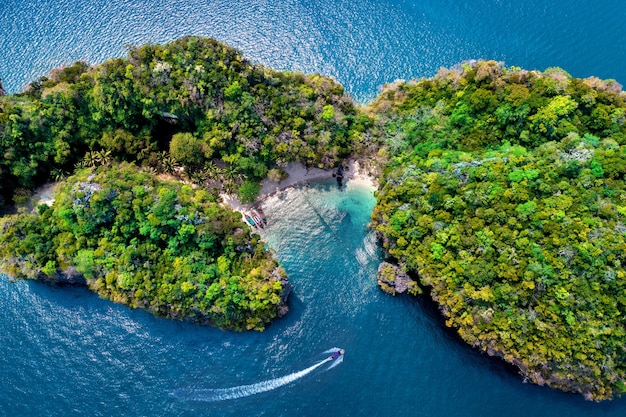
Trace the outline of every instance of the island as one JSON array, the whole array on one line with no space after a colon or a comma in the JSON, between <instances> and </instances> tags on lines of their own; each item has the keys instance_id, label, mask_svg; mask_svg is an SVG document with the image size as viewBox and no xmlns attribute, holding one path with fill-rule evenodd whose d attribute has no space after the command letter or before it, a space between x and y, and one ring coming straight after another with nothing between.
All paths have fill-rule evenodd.
<instances>
[{"instance_id":1,"label":"island","mask_svg":"<svg viewBox=\"0 0 626 417\"><path fill-rule=\"evenodd\" d=\"M439 72L433 78L388 84L371 103L358 106L335 80L322 76L272 70L247 60L240 52L209 38L186 37L165 45L132 47L127 56L91 66L81 62L57 69L29 85L23 93L0 97L0 197L5 213L0 222L0 268L12 277L85 284L105 298L161 315L234 329L262 329L276 317L285 314L290 284L271 251L231 208L219 204L221 194L237 195L243 203L255 202L263 179L283 180L289 163L330 170L342 167L348 157L367 161L379 184L371 226L376 231L387 258L378 271L382 290L435 299L449 326L469 345L516 366L527 381L577 393L596 401L618 397L626 390L626 274L621 258L626 246L626 96L618 82L594 78L578 79L557 68L533 72L491 61L469 61ZM60 182L53 203L27 207L34 188L49 181Z\"/></svg>"}]
</instances>

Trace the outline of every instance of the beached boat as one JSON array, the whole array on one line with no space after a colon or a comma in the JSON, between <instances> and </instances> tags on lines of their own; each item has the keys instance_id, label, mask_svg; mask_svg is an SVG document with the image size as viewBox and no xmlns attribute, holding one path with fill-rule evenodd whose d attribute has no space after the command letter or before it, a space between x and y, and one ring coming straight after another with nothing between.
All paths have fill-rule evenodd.
<instances>
[{"instance_id":1,"label":"beached boat","mask_svg":"<svg viewBox=\"0 0 626 417\"><path fill-rule=\"evenodd\" d=\"M252 217L248 214L246 212L245 217L247 222L253 227L257 226L256 225L255 222Z\"/></svg>"},{"instance_id":2,"label":"beached boat","mask_svg":"<svg viewBox=\"0 0 626 417\"><path fill-rule=\"evenodd\" d=\"M253 210L251 216L256 226L262 228L264 227L264 224L257 212Z\"/></svg>"},{"instance_id":3,"label":"beached boat","mask_svg":"<svg viewBox=\"0 0 626 417\"><path fill-rule=\"evenodd\" d=\"M261 208L262 207L256 207L256 211L259 215L261 219L261 221L265 224L267 224L267 221L266 216Z\"/></svg>"}]
</instances>

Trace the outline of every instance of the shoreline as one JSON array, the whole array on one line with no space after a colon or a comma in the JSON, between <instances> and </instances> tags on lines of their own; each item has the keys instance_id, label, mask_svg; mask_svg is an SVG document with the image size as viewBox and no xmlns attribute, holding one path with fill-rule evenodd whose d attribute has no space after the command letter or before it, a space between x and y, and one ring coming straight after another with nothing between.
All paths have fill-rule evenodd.
<instances>
[{"instance_id":1,"label":"shoreline","mask_svg":"<svg viewBox=\"0 0 626 417\"><path fill-rule=\"evenodd\" d=\"M266 199L275 194L310 181L318 181L330 179L335 176L335 170L329 170L317 168L306 168L305 165L299 162L291 162L283 169L288 175L288 177L279 182L272 181L266 178L261 182L261 190L254 203L243 204L235 194L229 194L221 193L220 195L223 205L227 206L245 216L245 213L254 207L263 203ZM344 182L356 182L376 189L378 185L377 179L372 175L363 170L360 161L353 159L348 159L347 167L343 172L343 178Z\"/></svg>"}]
</instances>

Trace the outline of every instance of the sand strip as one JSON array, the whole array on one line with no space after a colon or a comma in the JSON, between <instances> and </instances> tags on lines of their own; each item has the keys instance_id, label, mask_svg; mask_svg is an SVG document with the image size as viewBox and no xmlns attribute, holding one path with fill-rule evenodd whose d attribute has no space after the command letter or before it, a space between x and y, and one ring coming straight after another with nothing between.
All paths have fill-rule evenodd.
<instances>
[{"instance_id":1,"label":"sand strip","mask_svg":"<svg viewBox=\"0 0 626 417\"><path fill-rule=\"evenodd\" d=\"M242 204L238 199L236 195L221 194L222 202L234 210L243 214L257 204L261 204L267 197L291 187L311 181L322 180L332 178L336 170L327 170L316 168L311 168L307 169L303 163L289 163L287 167L283 169L289 176L280 182L275 182L265 178L261 184L262 188L256 202L252 204ZM358 182L375 188L377 185L376 179L362 170L357 160L349 160L347 168L343 171L344 181Z\"/></svg>"}]
</instances>

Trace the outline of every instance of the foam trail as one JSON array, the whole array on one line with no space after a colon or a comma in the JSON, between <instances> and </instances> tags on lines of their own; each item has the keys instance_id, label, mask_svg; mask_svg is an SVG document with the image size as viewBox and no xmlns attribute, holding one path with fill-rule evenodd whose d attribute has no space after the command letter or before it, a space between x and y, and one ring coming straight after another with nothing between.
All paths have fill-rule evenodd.
<instances>
[{"instance_id":1,"label":"foam trail","mask_svg":"<svg viewBox=\"0 0 626 417\"><path fill-rule=\"evenodd\" d=\"M308 374L325 363L329 362L331 358L327 358L312 366L303 370L282 377L253 384L220 389L197 389L185 390L184 392L178 391L179 398L196 401L212 402L240 398L272 390L288 384Z\"/></svg>"}]
</instances>

